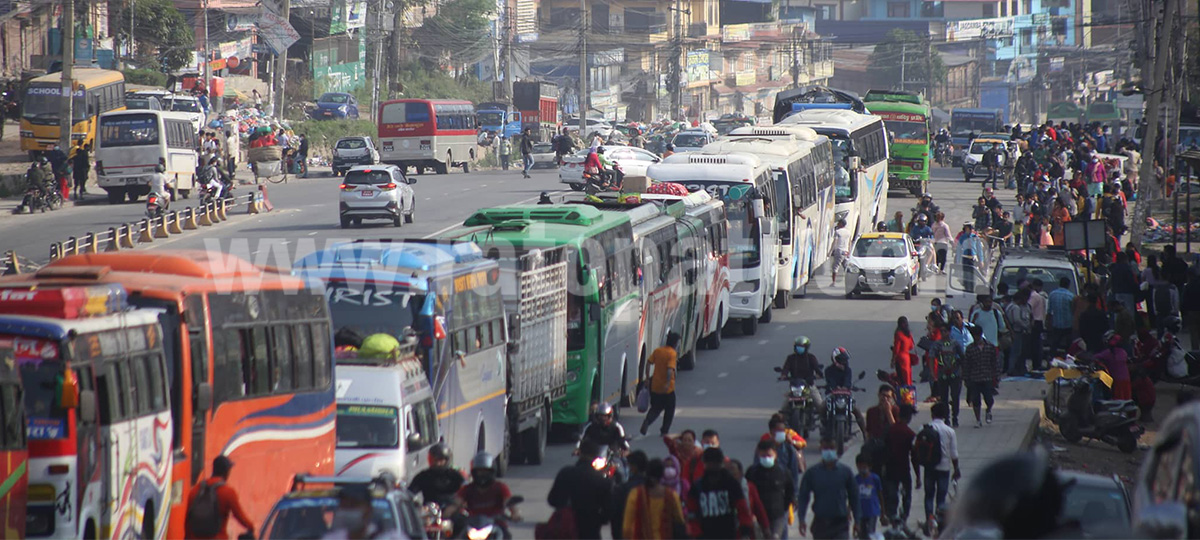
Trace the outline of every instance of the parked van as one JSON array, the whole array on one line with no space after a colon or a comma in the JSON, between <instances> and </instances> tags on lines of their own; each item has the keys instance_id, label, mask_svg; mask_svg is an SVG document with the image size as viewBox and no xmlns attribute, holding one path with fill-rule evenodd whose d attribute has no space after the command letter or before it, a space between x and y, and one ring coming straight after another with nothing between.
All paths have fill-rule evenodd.
<instances>
[{"instance_id":1,"label":"parked van","mask_svg":"<svg viewBox=\"0 0 1200 540\"><path fill-rule=\"evenodd\" d=\"M97 184L108 193L109 204L121 203L126 196L131 202L150 192L149 182L156 165L163 165L170 188L186 199L195 188L195 177L199 160L197 134L186 115L173 112L150 110L125 110L105 113L100 116L95 149Z\"/></svg>"},{"instance_id":2,"label":"parked van","mask_svg":"<svg viewBox=\"0 0 1200 540\"><path fill-rule=\"evenodd\" d=\"M415 355L415 338L403 348L404 353L396 360L379 360L346 358L344 353L339 353L335 372L337 411L337 444L335 454L335 468L337 476L376 477L385 473L406 482L426 466L428 449L440 439L435 400L420 360Z\"/></svg>"}]
</instances>

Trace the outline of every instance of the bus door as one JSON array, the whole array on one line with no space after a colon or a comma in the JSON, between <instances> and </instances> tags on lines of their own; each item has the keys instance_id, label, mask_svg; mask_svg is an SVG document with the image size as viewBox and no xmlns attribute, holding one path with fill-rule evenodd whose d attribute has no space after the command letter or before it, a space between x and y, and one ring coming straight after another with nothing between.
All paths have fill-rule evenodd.
<instances>
[{"instance_id":1,"label":"bus door","mask_svg":"<svg viewBox=\"0 0 1200 540\"><path fill-rule=\"evenodd\" d=\"M693 343L700 333L700 323L703 318L699 316L698 289L700 285L700 274L699 255L705 252L701 246L701 239L705 236L700 221L681 218L676 224L679 241L677 248L681 263L680 268L683 288L680 301L680 334L683 343Z\"/></svg>"},{"instance_id":2,"label":"bus door","mask_svg":"<svg viewBox=\"0 0 1200 540\"><path fill-rule=\"evenodd\" d=\"M209 344L206 323L209 319L205 314L204 300L199 294L193 294L184 298L185 320L187 327L187 344L190 361L191 381L191 425L192 435L190 449L183 448L177 443L178 452L177 458L191 459L190 482L184 484L189 486L199 482L207 462L205 449L206 445L206 429L212 406L213 393L209 377ZM182 410L182 389L178 392L172 391L172 406ZM178 366L173 361L175 377L179 377L184 368L182 364L183 355L173 357L178 359ZM297 332L308 332L302 329L292 329Z\"/></svg>"}]
</instances>

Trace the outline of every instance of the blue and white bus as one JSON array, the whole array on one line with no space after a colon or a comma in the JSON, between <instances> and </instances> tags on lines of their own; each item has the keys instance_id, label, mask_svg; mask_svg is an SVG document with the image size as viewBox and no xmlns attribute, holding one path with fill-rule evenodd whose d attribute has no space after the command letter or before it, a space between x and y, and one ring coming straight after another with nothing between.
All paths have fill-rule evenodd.
<instances>
[{"instance_id":1,"label":"blue and white bus","mask_svg":"<svg viewBox=\"0 0 1200 540\"><path fill-rule=\"evenodd\" d=\"M795 104L796 111L782 120L777 126L793 125L811 128L817 133L828 137L833 144L835 200L835 219L845 219L855 236L874 230L874 225L887 216L888 166L888 141L882 117L858 113L848 108L810 108L805 104Z\"/></svg>"},{"instance_id":2,"label":"blue and white bus","mask_svg":"<svg viewBox=\"0 0 1200 540\"><path fill-rule=\"evenodd\" d=\"M423 364L435 396L437 419L446 443L462 463L481 450L490 452L506 464L506 350L507 334L498 263L485 257L476 244L415 240L366 240L340 244L304 257L295 265L299 274L324 280L336 341L351 331L364 338L376 333L388 333L403 342L407 332L416 332L418 357ZM411 432L406 424L402 432Z\"/></svg>"}]
</instances>

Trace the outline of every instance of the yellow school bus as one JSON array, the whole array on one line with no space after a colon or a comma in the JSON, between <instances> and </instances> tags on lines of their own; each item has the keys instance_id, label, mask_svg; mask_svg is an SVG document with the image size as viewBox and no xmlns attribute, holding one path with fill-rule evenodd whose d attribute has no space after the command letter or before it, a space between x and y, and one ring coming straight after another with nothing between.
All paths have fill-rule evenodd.
<instances>
[{"instance_id":1,"label":"yellow school bus","mask_svg":"<svg viewBox=\"0 0 1200 540\"><path fill-rule=\"evenodd\" d=\"M125 81L122 73L118 71L90 68L75 68L73 72L73 111L72 148L81 140L94 146L97 120L101 113L125 109ZM29 152L31 160L42 152L52 149L59 141L59 125L62 85L61 71L33 79L27 85L23 99L20 127L21 150Z\"/></svg>"}]
</instances>

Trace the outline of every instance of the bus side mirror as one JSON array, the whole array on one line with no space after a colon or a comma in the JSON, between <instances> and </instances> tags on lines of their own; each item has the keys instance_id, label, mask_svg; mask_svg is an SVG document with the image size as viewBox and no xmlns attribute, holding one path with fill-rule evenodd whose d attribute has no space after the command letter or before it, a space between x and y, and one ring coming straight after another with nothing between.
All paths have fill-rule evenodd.
<instances>
[{"instance_id":1,"label":"bus side mirror","mask_svg":"<svg viewBox=\"0 0 1200 540\"><path fill-rule=\"evenodd\" d=\"M196 389L198 410L207 412L210 409L213 397L212 387L210 383L200 383Z\"/></svg>"},{"instance_id":2,"label":"bus side mirror","mask_svg":"<svg viewBox=\"0 0 1200 540\"><path fill-rule=\"evenodd\" d=\"M79 401L79 394L78 379L73 370L69 369L65 369L61 376L61 382L59 386L58 407L64 409L74 409L78 407Z\"/></svg>"},{"instance_id":3,"label":"bus side mirror","mask_svg":"<svg viewBox=\"0 0 1200 540\"><path fill-rule=\"evenodd\" d=\"M90 390L85 390L80 393L79 397L80 401L78 409L79 420L86 424L91 424L96 422L96 400L94 391Z\"/></svg>"},{"instance_id":4,"label":"bus side mirror","mask_svg":"<svg viewBox=\"0 0 1200 540\"><path fill-rule=\"evenodd\" d=\"M406 451L411 452L422 447L424 442L420 433L414 433L409 434L406 438Z\"/></svg>"},{"instance_id":5,"label":"bus side mirror","mask_svg":"<svg viewBox=\"0 0 1200 540\"><path fill-rule=\"evenodd\" d=\"M589 303L589 311L588 315L591 322L598 322L601 318L601 306L596 303Z\"/></svg>"}]
</instances>

